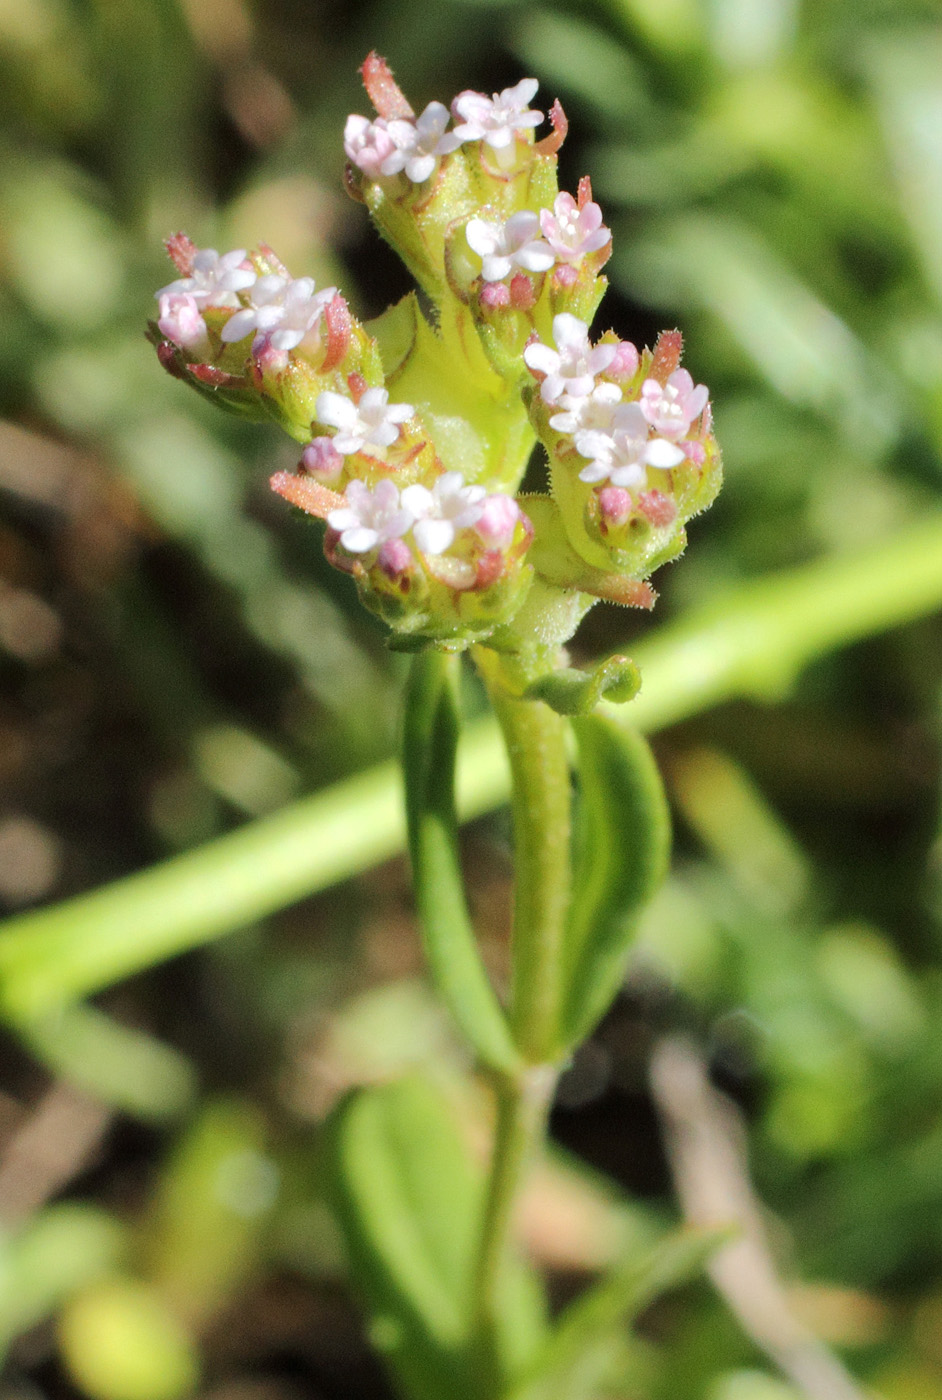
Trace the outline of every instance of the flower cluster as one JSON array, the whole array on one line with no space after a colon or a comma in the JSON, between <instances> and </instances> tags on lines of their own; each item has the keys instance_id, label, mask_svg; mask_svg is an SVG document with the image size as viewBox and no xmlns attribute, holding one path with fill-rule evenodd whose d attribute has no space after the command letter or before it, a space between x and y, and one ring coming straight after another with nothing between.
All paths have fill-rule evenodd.
<instances>
[{"instance_id":1,"label":"flower cluster","mask_svg":"<svg viewBox=\"0 0 942 1400\"><path fill-rule=\"evenodd\" d=\"M685 522L715 496L721 477L706 388L680 367L680 333L668 332L643 353L609 331L593 342L589 328L607 285L601 271L611 252L611 235L585 178L574 195L557 188L557 152L567 130L558 102L545 114L532 106L539 85L529 77L493 96L469 91L415 114L383 60L373 54L362 69L376 116L350 115L343 133L347 187L401 255L435 310L428 319L413 295L364 326L335 287L317 289L312 277L294 277L268 247L219 253L176 235L166 245L179 275L157 293L158 314L149 331L165 368L232 411L278 420L302 446L296 472L275 474L271 486L299 508L326 521L325 549L331 562L354 576L364 602L390 623L402 646L429 642L460 648L477 639L527 659L530 672L556 664L557 649L596 598L650 605L649 573L683 548ZM548 454L549 492L516 496L536 438Z\"/></svg>"}]
</instances>

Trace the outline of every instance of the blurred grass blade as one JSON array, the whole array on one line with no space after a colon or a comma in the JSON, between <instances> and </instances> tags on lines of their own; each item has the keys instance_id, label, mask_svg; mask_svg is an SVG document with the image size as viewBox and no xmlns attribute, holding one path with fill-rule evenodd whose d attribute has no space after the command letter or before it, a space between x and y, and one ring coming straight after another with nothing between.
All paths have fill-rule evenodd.
<instances>
[{"instance_id":1,"label":"blurred grass blade","mask_svg":"<svg viewBox=\"0 0 942 1400\"><path fill-rule=\"evenodd\" d=\"M812 881L809 860L749 775L727 754L715 749L698 748L679 757L671 766L672 787L685 817L717 860L729 872L736 886L764 913L775 916L798 911L806 898Z\"/></svg>"},{"instance_id":2,"label":"blurred grass blade","mask_svg":"<svg viewBox=\"0 0 942 1400\"><path fill-rule=\"evenodd\" d=\"M670 825L666 800L655 760L642 736L604 716L593 715L571 721L578 740L579 808L574 895L566 931L562 1044L567 1049L584 1039L611 1001L621 980L641 912L667 873L670 845Z\"/></svg>"},{"instance_id":3,"label":"blurred grass blade","mask_svg":"<svg viewBox=\"0 0 942 1400\"><path fill-rule=\"evenodd\" d=\"M193 1070L185 1056L138 1029L122 1025L94 1007L72 1003L18 1026L19 1033L38 1059L58 1075L105 1104L145 1121L159 1122L177 1116L192 1105L197 1087Z\"/></svg>"},{"instance_id":4,"label":"blurred grass blade","mask_svg":"<svg viewBox=\"0 0 942 1400\"><path fill-rule=\"evenodd\" d=\"M942 38L937 25L921 28L909 34L882 35L865 49L865 66L876 94L878 110L888 139L903 211L908 219L928 279L942 304Z\"/></svg>"},{"instance_id":5,"label":"blurred grass blade","mask_svg":"<svg viewBox=\"0 0 942 1400\"><path fill-rule=\"evenodd\" d=\"M896 430L896 414L884 372L878 373L861 342L768 243L738 221L704 213L686 216L652 230L640 243L623 242L612 263L613 280L634 292L663 297L668 304L682 295L699 303L725 327L766 380L787 399L833 418L858 452L874 458Z\"/></svg>"},{"instance_id":6,"label":"blurred grass blade","mask_svg":"<svg viewBox=\"0 0 942 1400\"><path fill-rule=\"evenodd\" d=\"M495 1068L512 1069L518 1060L509 1026L483 965L467 910L457 847L457 820L454 802L454 772L459 729L457 702L460 658L431 650L415 656L406 701L403 752L407 815L414 890L426 954L437 987L460 1028L483 1061Z\"/></svg>"},{"instance_id":7,"label":"blurred grass blade","mask_svg":"<svg viewBox=\"0 0 942 1400\"><path fill-rule=\"evenodd\" d=\"M663 1293L698 1275L713 1252L729 1238L726 1231L681 1229L661 1240L647 1253L617 1268L583 1295L563 1313L529 1376L511 1392L511 1400L585 1400L598 1393L620 1332L629 1326L642 1310Z\"/></svg>"}]
</instances>

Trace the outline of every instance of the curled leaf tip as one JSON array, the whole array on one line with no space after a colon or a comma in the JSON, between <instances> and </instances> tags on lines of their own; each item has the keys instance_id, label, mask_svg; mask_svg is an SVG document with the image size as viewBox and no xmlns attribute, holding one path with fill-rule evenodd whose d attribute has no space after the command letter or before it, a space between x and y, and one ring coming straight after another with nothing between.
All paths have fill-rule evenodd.
<instances>
[{"instance_id":1,"label":"curled leaf tip","mask_svg":"<svg viewBox=\"0 0 942 1400\"><path fill-rule=\"evenodd\" d=\"M548 156L556 154L562 145L568 132L568 119L560 102L555 99L548 116L553 128L553 132L535 144L533 148L535 152L541 155Z\"/></svg>"}]
</instances>

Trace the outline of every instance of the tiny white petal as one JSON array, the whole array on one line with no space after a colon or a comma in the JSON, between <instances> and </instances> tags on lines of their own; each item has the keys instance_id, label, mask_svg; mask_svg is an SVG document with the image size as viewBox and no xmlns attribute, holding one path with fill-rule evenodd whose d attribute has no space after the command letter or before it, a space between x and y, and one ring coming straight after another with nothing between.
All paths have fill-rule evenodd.
<instances>
[{"instance_id":1,"label":"tiny white petal","mask_svg":"<svg viewBox=\"0 0 942 1400\"><path fill-rule=\"evenodd\" d=\"M420 550L424 553L432 555L439 555L445 552L455 540L455 528L449 520L429 518L418 521L413 528L413 535Z\"/></svg>"},{"instance_id":2,"label":"tiny white petal","mask_svg":"<svg viewBox=\"0 0 942 1400\"><path fill-rule=\"evenodd\" d=\"M645 452L645 461L656 468L669 469L677 465L686 458L683 450L676 445L660 438L656 438L649 442Z\"/></svg>"}]
</instances>

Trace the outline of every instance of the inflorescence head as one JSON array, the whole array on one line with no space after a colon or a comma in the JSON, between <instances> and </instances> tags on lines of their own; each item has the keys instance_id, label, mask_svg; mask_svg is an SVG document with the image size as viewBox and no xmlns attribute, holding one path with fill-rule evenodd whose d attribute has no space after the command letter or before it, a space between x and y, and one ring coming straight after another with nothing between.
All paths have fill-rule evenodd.
<instances>
[{"instance_id":1,"label":"inflorescence head","mask_svg":"<svg viewBox=\"0 0 942 1400\"><path fill-rule=\"evenodd\" d=\"M345 125L346 184L405 262L435 310L429 320L412 293L372 323L361 324L337 289L292 276L268 247L218 254L176 234L166 245L179 276L157 292L158 314L149 331L165 369L243 416L274 417L302 446L297 470L272 477L272 488L306 513L326 520L326 557L355 578L365 604L389 624L402 647L432 643L459 649L475 641L545 662L598 597L650 607L649 573L684 549L686 522L716 496L722 476L707 390L680 367L681 335L671 330L644 352L609 330L594 341L589 328L606 287L601 271L611 252L611 235L586 177L573 194L558 189L556 153L566 134L566 116L555 102L545 137L533 78L491 96L468 91L415 115L383 59L372 53L361 70L376 116L351 115ZM548 454L549 491L524 498L517 494L536 438Z\"/></svg>"}]
</instances>

